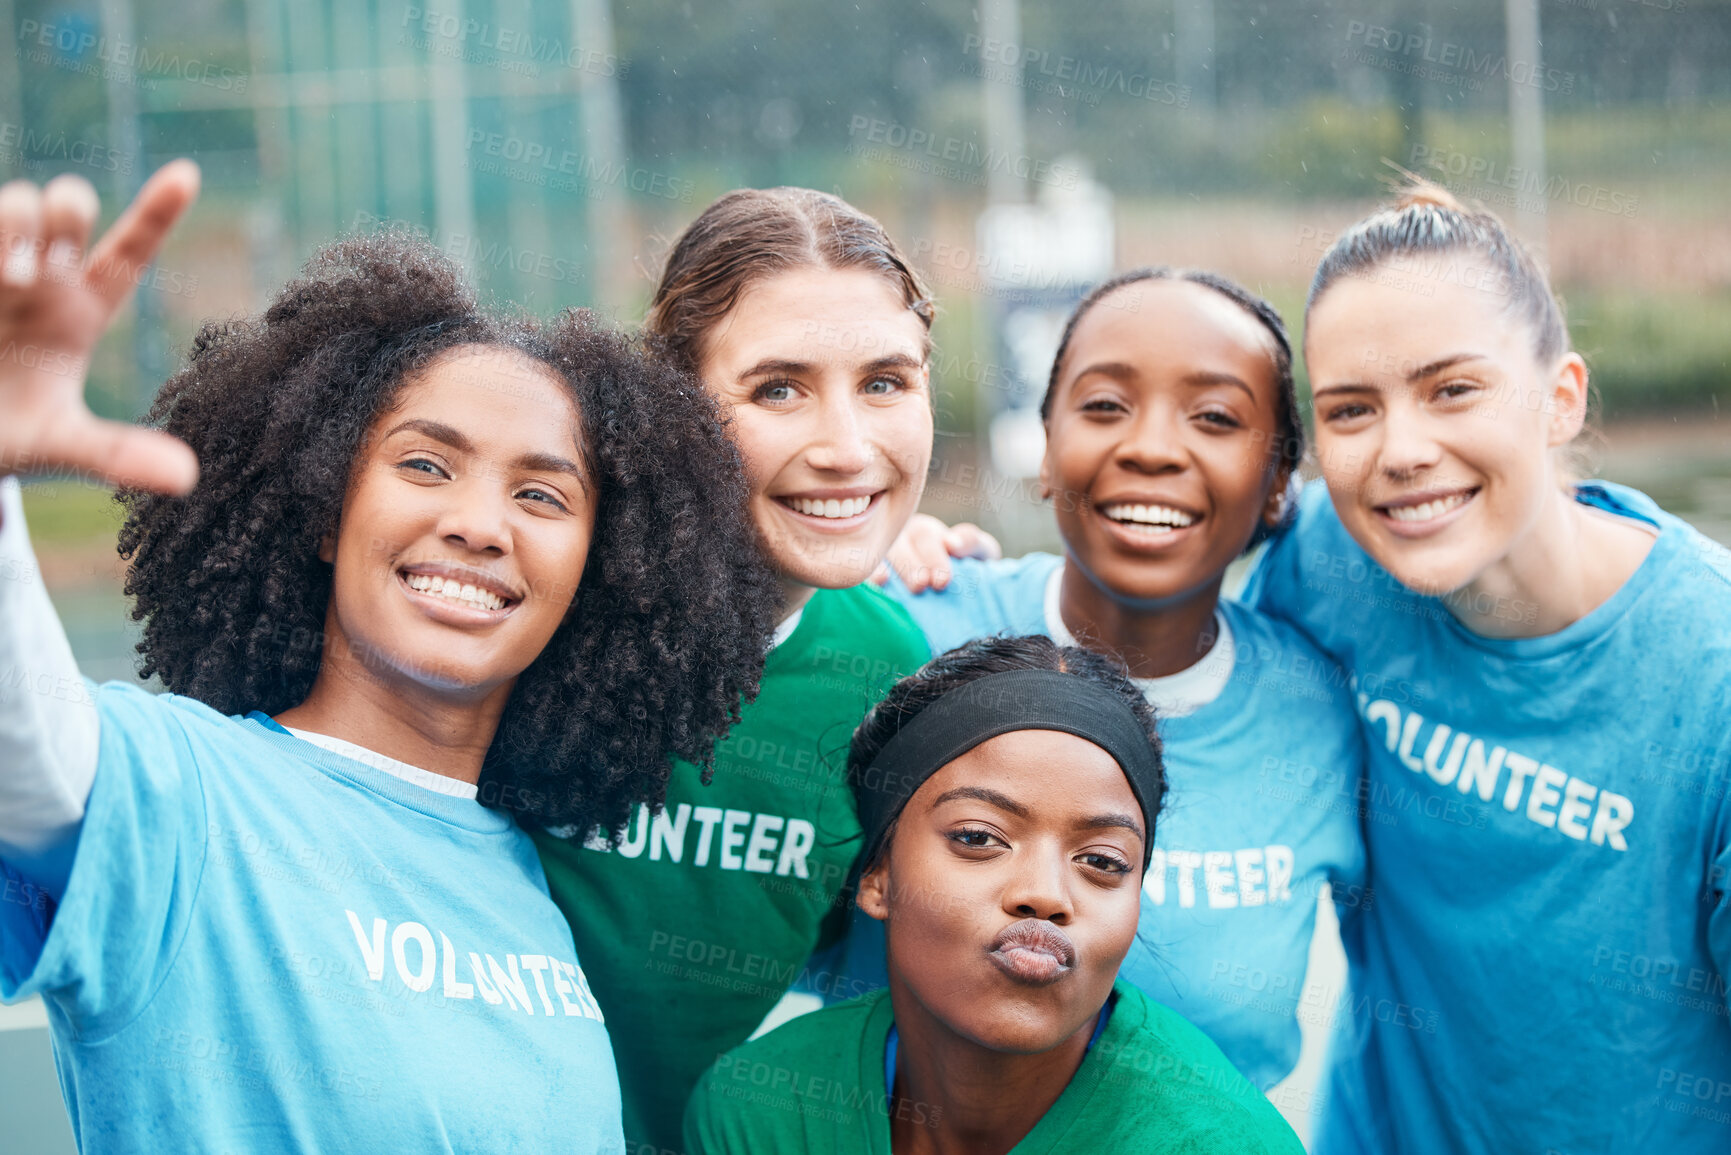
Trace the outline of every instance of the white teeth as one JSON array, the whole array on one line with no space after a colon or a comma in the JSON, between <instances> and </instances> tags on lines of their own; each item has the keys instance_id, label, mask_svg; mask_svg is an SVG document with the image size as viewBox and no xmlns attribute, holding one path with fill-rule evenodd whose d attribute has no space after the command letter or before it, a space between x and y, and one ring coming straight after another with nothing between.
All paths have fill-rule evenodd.
<instances>
[{"instance_id":1,"label":"white teeth","mask_svg":"<svg viewBox=\"0 0 1731 1155\"><path fill-rule=\"evenodd\" d=\"M507 603L504 599L488 590L472 585L468 585L434 575L406 574L406 583L413 589L422 593L462 602L487 610L502 610Z\"/></svg>"},{"instance_id":2,"label":"white teeth","mask_svg":"<svg viewBox=\"0 0 1731 1155\"><path fill-rule=\"evenodd\" d=\"M1114 504L1101 507L1101 513L1107 518L1117 522L1147 526L1160 527L1167 530L1186 527L1195 523L1195 517L1180 510L1158 505L1130 504Z\"/></svg>"},{"instance_id":3,"label":"white teeth","mask_svg":"<svg viewBox=\"0 0 1731 1155\"><path fill-rule=\"evenodd\" d=\"M1466 502L1471 495L1464 493L1458 493L1413 506L1386 507L1386 512L1391 518L1405 522L1418 522L1429 521L1458 507Z\"/></svg>"},{"instance_id":4,"label":"white teeth","mask_svg":"<svg viewBox=\"0 0 1731 1155\"><path fill-rule=\"evenodd\" d=\"M785 499L796 511L806 515L830 519L840 519L852 517L862 513L871 505L872 497L868 495L843 499L815 499L796 497Z\"/></svg>"}]
</instances>

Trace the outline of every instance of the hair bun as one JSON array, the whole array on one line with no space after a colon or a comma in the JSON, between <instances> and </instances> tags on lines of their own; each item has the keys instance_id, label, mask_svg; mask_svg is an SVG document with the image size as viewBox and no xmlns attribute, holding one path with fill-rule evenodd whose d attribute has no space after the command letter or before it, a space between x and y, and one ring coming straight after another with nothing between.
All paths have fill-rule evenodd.
<instances>
[{"instance_id":1,"label":"hair bun","mask_svg":"<svg viewBox=\"0 0 1731 1155\"><path fill-rule=\"evenodd\" d=\"M1560 306L1539 263L1494 213L1481 206L1468 209L1445 187L1393 165L1405 177L1392 206L1379 209L1341 233L1324 255L1313 276L1306 303L1307 316L1329 287L1344 277L1363 275L1387 262L1417 257L1459 254L1475 259L1499 278L1499 292L1520 321L1529 326L1537 361L1548 364L1568 350L1569 340ZM1448 276L1441 266L1434 275L1440 280Z\"/></svg>"},{"instance_id":2,"label":"hair bun","mask_svg":"<svg viewBox=\"0 0 1731 1155\"><path fill-rule=\"evenodd\" d=\"M1429 207L1464 214L1469 211L1448 189L1432 181L1418 177L1410 177L1407 183L1399 190L1395 206L1397 212L1416 207Z\"/></svg>"}]
</instances>

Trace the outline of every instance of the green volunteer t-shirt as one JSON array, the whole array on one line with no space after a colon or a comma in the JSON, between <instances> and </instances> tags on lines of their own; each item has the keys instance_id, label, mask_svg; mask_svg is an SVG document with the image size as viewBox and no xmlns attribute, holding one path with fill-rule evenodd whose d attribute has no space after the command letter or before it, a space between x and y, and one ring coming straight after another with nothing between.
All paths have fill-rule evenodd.
<instances>
[{"instance_id":1,"label":"green volunteer t-shirt","mask_svg":"<svg viewBox=\"0 0 1731 1155\"><path fill-rule=\"evenodd\" d=\"M717 750L712 785L704 786L694 765L675 764L662 814L652 817L642 808L614 850L599 849L600 841L536 836L552 897L569 920L591 987L605 1014L622 1084L627 1150L677 1151L683 1106L698 1076L721 1054L747 1039L799 975L832 911L859 847L860 831L854 798L845 776L847 748L855 726L898 678L917 669L929 655L923 635L901 608L871 586L814 593L793 632L768 654L758 697Z\"/></svg>"},{"instance_id":2,"label":"green volunteer t-shirt","mask_svg":"<svg viewBox=\"0 0 1731 1155\"><path fill-rule=\"evenodd\" d=\"M1304 1155L1300 1141L1276 1110L1199 1029L1120 979L1110 1020L1058 1100L1012 1151L1012 1155L1112 1152L1178 1155ZM885 1042L894 1015L887 990L796 1019L720 1058L695 1087L684 1120L684 1151L689 1155L756 1155L760 1152L889 1155L891 1127L885 1084ZM941 1108L902 1099L892 1106L915 1125L941 1125Z\"/></svg>"}]
</instances>

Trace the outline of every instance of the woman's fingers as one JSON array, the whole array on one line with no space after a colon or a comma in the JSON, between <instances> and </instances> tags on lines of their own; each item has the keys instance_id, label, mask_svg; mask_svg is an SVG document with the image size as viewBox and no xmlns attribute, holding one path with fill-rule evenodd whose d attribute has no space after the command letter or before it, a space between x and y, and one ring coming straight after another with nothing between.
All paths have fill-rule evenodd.
<instances>
[{"instance_id":1,"label":"woman's fingers","mask_svg":"<svg viewBox=\"0 0 1731 1155\"><path fill-rule=\"evenodd\" d=\"M961 523L950 527L944 538L946 550L951 557L987 560L996 560L1002 557L1001 545L994 536L972 523Z\"/></svg>"},{"instance_id":2,"label":"woman's fingers","mask_svg":"<svg viewBox=\"0 0 1731 1155\"><path fill-rule=\"evenodd\" d=\"M952 558L962 557L992 560L1002 557L1001 547L993 536L972 523L963 523L948 528L939 518L917 513L892 545L885 560L913 593L946 589L953 576Z\"/></svg>"},{"instance_id":3,"label":"woman's fingers","mask_svg":"<svg viewBox=\"0 0 1731 1155\"><path fill-rule=\"evenodd\" d=\"M127 424L87 416L80 420L56 424L48 443L37 448L37 458L95 477L109 484L174 494L188 493L198 478L198 462L191 448L177 438L164 433Z\"/></svg>"},{"instance_id":4,"label":"woman's fingers","mask_svg":"<svg viewBox=\"0 0 1731 1155\"><path fill-rule=\"evenodd\" d=\"M41 216L44 264L49 274L68 278L78 275L89 238L99 212L99 198L94 188L82 177L66 174L50 180L41 193Z\"/></svg>"},{"instance_id":5,"label":"woman's fingers","mask_svg":"<svg viewBox=\"0 0 1731 1155\"><path fill-rule=\"evenodd\" d=\"M912 593L922 592L928 584L920 572L921 565L918 554L908 541L907 530L903 531L887 552L884 564L896 574Z\"/></svg>"},{"instance_id":6,"label":"woman's fingers","mask_svg":"<svg viewBox=\"0 0 1731 1155\"><path fill-rule=\"evenodd\" d=\"M19 180L0 185L0 287L15 289L30 288L38 278L42 220L41 192L31 182Z\"/></svg>"},{"instance_id":7,"label":"woman's fingers","mask_svg":"<svg viewBox=\"0 0 1731 1155\"><path fill-rule=\"evenodd\" d=\"M949 561L950 554L945 545L946 526L940 520L925 514L915 514L889 550L886 560L912 593L920 593L927 589L942 590L947 586L951 576Z\"/></svg>"},{"instance_id":8,"label":"woman's fingers","mask_svg":"<svg viewBox=\"0 0 1731 1155\"><path fill-rule=\"evenodd\" d=\"M93 287L105 298L111 309L118 307L139 281L143 270L154 258L168 232L199 192L200 172L191 160L180 159L163 166L148 179L132 202L92 250L87 273Z\"/></svg>"},{"instance_id":9,"label":"woman's fingers","mask_svg":"<svg viewBox=\"0 0 1731 1155\"><path fill-rule=\"evenodd\" d=\"M189 161L175 161L155 173L85 261L85 251L100 208L94 188L78 177L58 177L41 190L23 181L0 186L0 340L19 351L9 362L0 359L0 474L64 468L120 485L174 493L186 492L197 481L197 460L187 445L162 433L95 418L84 405L83 385L91 350L182 212L198 193L199 173Z\"/></svg>"}]
</instances>

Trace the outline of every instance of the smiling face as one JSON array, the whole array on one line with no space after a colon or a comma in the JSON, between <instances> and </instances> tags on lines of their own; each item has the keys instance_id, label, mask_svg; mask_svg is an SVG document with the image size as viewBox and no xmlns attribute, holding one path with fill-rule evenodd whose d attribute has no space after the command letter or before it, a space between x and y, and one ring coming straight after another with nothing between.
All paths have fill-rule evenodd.
<instances>
[{"instance_id":1,"label":"smiling face","mask_svg":"<svg viewBox=\"0 0 1731 1155\"><path fill-rule=\"evenodd\" d=\"M1111 755L1083 738L1060 732L1025 729L991 738L945 766L922 784L902 810L880 862L861 879L859 907L886 922L888 966L896 997L960 1036L993 1051L1027 1054L1049 1051L1087 1025L1105 1002L1138 925L1144 842L1142 812L1123 772Z\"/></svg>"},{"instance_id":2,"label":"smiling face","mask_svg":"<svg viewBox=\"0 0 1731 1155\"><path fill-rule=\"evenodd\" d=\"M444 354L402 387L394 406L375 421L353 471L338 530L320 552L334 566L327 645L358 657L375 678L465 699L505 692L546 646L569 610L594 532L594 501L583 469L579 417L567 386L537 362L509 350L468 345Z\"/></svg>"},{"instance_id":3,"label":"smiling face","mask_svg":"<svg viewBox=\"0 0 1731 1155\"><path fill-rule=\"evenodd\" d=\"M1506 297L1476 285L1494 283L1488 275L1435 278L1434 293L1424 296L1365 277L1347 277L1329 288L1313 305L1307 321L1305 351L1314 393L1318 456L1334 504L1348 532L1392 575L1412 589L1436 595L1468 586L1517 549L1561 491L1550 451L1578 434L1584 417L1587 372L1580 358L1570 352L1548 366L1537 361L1530 327L1505 316Z\"/></svg>"},{"instance_id":4,"label":"smiling face","mask_svg":"<svg viewBox=\"0 0 1731 1155\"><path fill-rule=\"evenodd\" d=\"M1278 467L1279 401L1272 336L1237 304L1206 286L1175 280L1150 280L1131 283L1100 300L1077 324L1052 398L1041 484L1054 499L1059 527L1072 558L1102 586L1127 600L1162 603L1216 585L1229 564L1245 549L1259 522L1276 524L1284 478Z\"/></svg>"},{"instance_id":5,"label":"smiling face","mask_svg":"<svg viewBox=\"0 0 1731 1155\"><path fill-rule=\"evenodd\" d=\"M869 577L918 505L931 453L933 432L924 326L883 276L856 269L801 268L767 278L751 286L706 340L699 372L708 388L731 410L731 431L742 454L752 488L752 515L776 567L787 582L806 587L847 588Z\"/></svg>"}]
</instances>

